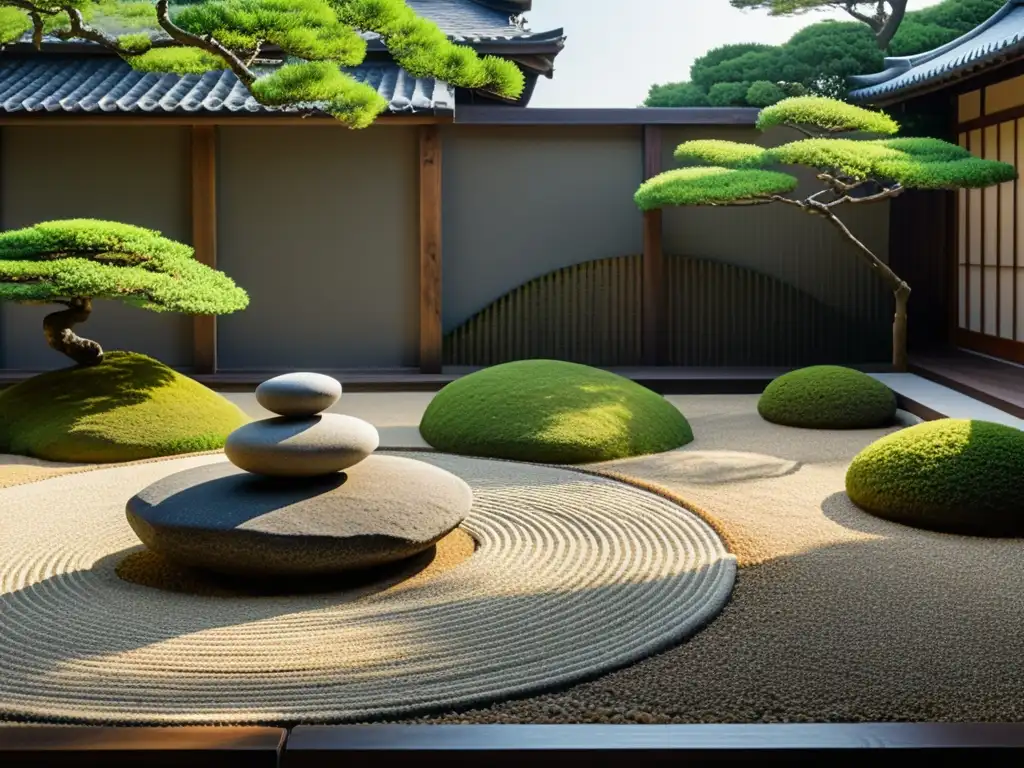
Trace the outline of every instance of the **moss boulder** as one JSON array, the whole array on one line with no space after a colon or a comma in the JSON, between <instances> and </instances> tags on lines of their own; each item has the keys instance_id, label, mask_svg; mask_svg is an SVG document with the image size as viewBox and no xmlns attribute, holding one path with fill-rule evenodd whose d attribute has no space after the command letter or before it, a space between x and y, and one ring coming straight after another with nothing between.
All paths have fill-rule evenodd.
<instances>
[{"instance_id":1,"label":"moss boulder","mask_svg":"<svg viewBox=\"0 0 1024 768\"><path fill-rule=\"evenodd\" d=\"M856 429L881 427L893 422L897 409L896 396L890 388L876 379L862 372L841 366L821 365L794 370L773 380L764 391L758 402L758 412L765 420L786 426L817 429Z\"/></svg>"},{"instance_id":2,"label":"moss boulder","mask_svg":"<svg viewBox=\"0 0 1024 768\"><path fill-rule=\"evenodd\" d=\"M846 474L846 489L851 500L863 509L878 516L920 528L983 535L1024 535L1024 496L1022 482L1024 475L1024 431L992 422L955 419L940 419L904 429L879 439L855 457Z\"/></svg>"},{"instance_id":3,"label":"moss boulder","mask_svg":"<svg viewBox=\"0 0 1024 768\"><path fill-rule=\"evenodd\" d=\"M666 451L687 444L693 439L692 429L682 413L662 396L626 378L588 366L553 360L525 360L498 365L467 375L445 386L431 401L420 424L421 436L436 449L451 453L545 463L587 463Z\"/></svg>"},{"instance_id":4,"label":"moss boulder","mask_svg":"<svg viewBox=\"0 0 1024 768\"><path fill-rule=\"evenodd\" d=\"M250 420L242 410L217 393L153 359L140 354L114 351L106 354L102 363L94 366L66 368L40 374L0 392L0 451L54 461L94 463L118 462L219 449L230 432Z\"/></svg>"}]
</instances>

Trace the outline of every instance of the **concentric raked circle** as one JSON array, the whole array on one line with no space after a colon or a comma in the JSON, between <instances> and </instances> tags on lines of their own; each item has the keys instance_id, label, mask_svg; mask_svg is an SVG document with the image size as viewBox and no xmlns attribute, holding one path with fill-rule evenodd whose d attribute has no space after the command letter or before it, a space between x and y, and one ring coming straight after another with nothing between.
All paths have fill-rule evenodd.
<instances>
[{"instance_id":1,"label":"concentric raked circle","mask_svg":"<svg viewBox=\"0 0 1024 768\"><path fill-rule=\"evenodd\" d=\"M169 473L225 459L205 456L65 476L0 491L0 716L124 724L283 723L363 720L472 705L540 691L635 661L689 636L716 615L728 599L736 565L710 526L676 504L628 485L565 469L428 454L413 455L461 475L474 489L474 508L464 526L480 543L470 560L424 584L341 604L328 594L287 597L222 598L181 595L122 582L113 571L119 559L140 545L125 520L124 502L140 488Z\"/></svg>"}]
</instances>

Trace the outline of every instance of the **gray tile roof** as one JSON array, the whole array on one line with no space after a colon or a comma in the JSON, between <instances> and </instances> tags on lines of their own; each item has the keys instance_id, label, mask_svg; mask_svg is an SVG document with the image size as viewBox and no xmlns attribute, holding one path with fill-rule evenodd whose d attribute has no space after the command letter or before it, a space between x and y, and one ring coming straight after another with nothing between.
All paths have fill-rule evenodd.
<instances>
[{"instance_id":1,"label":"gray tile roof","mask_svg":"<svg viewBox=\"0 0 1024 768\"><path fill-rule=\"evenodd\" d=\"M124 113L169 114L302 112L300 108L270 108L259 105L233 74L227 71L185 76L136 72L117 57L84 53L100 47L80 40L67 45L56 38L48 38L44 55L33 52L19 57L10 52L0 57L0 113ZM468 45L485 44L493 51L495 46L541 45L558 51L564 38L562 29L533 33L514 24L508 12L488 8L484 0L406 0L417 13L434 21L453 41ZM397 114L452 114L455 107L454 88L439 80L412 77L393 62L368 62L358 67L345 69L361 81L372 84L389 103L390 112ZM374 34L364 34L371 50L384 50L380 40ZM521 1L507 5L530 5Z\"/></svg>"},{"instance_id":2,"label":"gray tile roof","mask_svg":"<svg viewBox=\"0 0 1024 768\"><path fill-rule=\"evenodd\" d=\"M186 76L137 72L119 58L93 55L73 56L40 55L0 59L0 113L124 113L169 114L302 112L299 108L271 108L260 105L230 70ZM373 85L389 103L390 112L400 114L451 114L455 109L454 89L441 81L415 78L393 63L365 64L347 70L359 80Z\"/></svg>"},{"instance_id":3,"label":"gray tile roof","mask_svg":"<svg viewBox=\"0 0 1024 768\"><path fill-rule=\"evenodd\" d=\"M433 21L444 31L454 39L460 41L511 39L532 37L533 33L521 29L511 22L510 14L490 9L471 0L406 0L408 5L420 15Z\"/></svg>"},{"instance_id":4,"label":"gray tile roof","mask_svg":"<svg viewBox=\"0 0 1024 768\"><path fill-rule=\"evenodd\" d=\"M919 89L963 76L969 72L1000 61L1010 56L1024 54L1024 0L1010 0L983 24L959 38L935 50L909 57L890 57L885 60L886 69L879 73L850 78L854 85L860 87L850 93L850 99L860 102L894 99Z\"/></svg>"}]
</instances>

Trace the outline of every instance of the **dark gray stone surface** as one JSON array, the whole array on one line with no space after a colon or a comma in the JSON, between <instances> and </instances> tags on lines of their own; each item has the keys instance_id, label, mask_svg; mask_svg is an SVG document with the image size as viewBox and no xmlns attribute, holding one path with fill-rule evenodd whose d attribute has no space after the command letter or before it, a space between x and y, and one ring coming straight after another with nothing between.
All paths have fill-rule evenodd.
<instances>
[{"instance_id":1,"label":"dark gray stone surface","mask_svg":"<svg viewBox=\"0 0 1024 768\"><path fill-rule=\"evenodd\" d=\"M169 475L129 499L126 510L129 523L146 547L180 564L236 575L308 575L338 572L396 561L425 550L460 524L470 511L473 495L468 485L458 477L431 464L401 457L374 455L344 473L312 478L273 478L249 474L226 462L202 466Z\"/></svg>"}]
</instances>

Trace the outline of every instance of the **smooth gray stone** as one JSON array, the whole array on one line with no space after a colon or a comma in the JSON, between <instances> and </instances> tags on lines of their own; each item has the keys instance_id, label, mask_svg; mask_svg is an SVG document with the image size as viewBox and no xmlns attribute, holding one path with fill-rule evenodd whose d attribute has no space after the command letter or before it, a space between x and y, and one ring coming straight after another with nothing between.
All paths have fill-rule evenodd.
<instances>
[{"instance_id":1,"label":"smooth gray stone","mask_svg":"<svg viewBox=\"0 0 1024 768\"><path fill-rule=\"evenodd\" d=\"M167 476L130 498L126 508L128 523L147 547L174 562L228 574L255 576L328 574L393 562L422 552L463 522L472 504L472 491L462 479L431 464L402 457L375 455L344 473L314 478L292 479L270 478L248 474L225 462L193 468Z\"/></svg>"},{"instance_id":2,"label":"smooth gray stone","mask_svg":"<svg viewBox=\"0 0 1024 768\"><path fill-rule=\"evenodd\" d=\"M321 414L305 418L278 417L248 423L230 433L226 440L224 450L228 459L239 468L257 474L286 477L304 477L335 473L353 466L365 459L379 446L379 434L372 424L352 416L333 414Z\"/></svg>"},{"instance_id":3,"label":"smooth gray stone","mask_svg":"<svg viewBox=\"0 0 1024 768\"><path fill-rule=\"evenodd\" d=\"M255 395L259 404L266 409L281 416L298 417L306 417L315 415L329 408L339 400L342 394L342 385L336 379L322 374L299 372L277 376L261 383L255 390Z\"/></svg>"}]
</instances>

